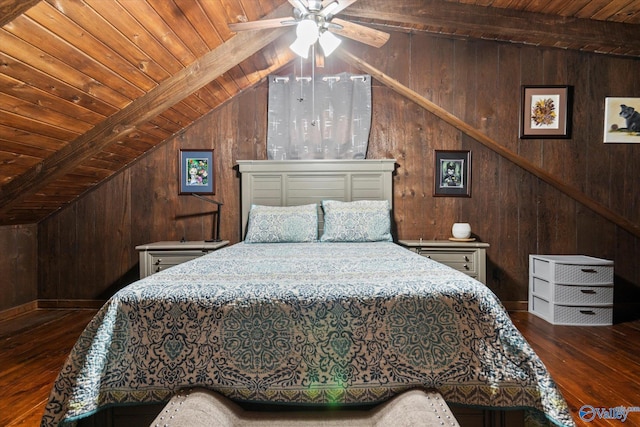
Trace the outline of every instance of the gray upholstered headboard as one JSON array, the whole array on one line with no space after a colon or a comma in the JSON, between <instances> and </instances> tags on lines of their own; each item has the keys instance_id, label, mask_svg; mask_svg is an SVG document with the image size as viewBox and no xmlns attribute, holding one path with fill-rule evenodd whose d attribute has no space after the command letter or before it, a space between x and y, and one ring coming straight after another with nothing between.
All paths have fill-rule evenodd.
<instances>
[{"instance_id":1,"label":"gray upholstered headboard","mask_svg":"<svg viewBox=\"0 0 640 427\"><path fill-rule=\"evenodd\" d=\"M367 159L363 160L289 160L285 161L267 160L238 160L241 177L241 241L246 234L249 211L252 204L275 206L290 206L315 203L319 206L322 200L352 201L357 200L388 200L393 207L392 176L395 166L395 159Z\"/></svg>"}]
</instances>

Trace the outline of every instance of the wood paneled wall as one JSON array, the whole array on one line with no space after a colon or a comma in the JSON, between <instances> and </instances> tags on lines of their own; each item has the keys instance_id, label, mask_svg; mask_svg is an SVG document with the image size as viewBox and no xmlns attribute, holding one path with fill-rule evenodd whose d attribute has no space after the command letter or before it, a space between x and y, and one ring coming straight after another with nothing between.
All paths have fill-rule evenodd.
<instances>
[{"instance_id":1,"label":"wood paneled wall","mask_svg":"<svg viewBox=\"0 0 640 427\"><path fill-rule=\"evenodd\" d=\"M30 303L37 298L37 264L36 260L38 255L37 244L37 225L9 226L0 227L0 314L4 311Z\"/></svg>"},{"instance_id":2,"label":"wood paneled wall","mask_svg":"<svg viewBox=\"0 0 640 427\"><path fill-rule=\"evenodd\" d=\"M609 96L640 96L640 61L569 51L483 41L468 41L425 35L395 33L382 49L357 50L359 56L483 132L506 147L567 182L632 221L640 222L640 144L602 144L604 97ZM394 182L394 212L399 238L447 239L453 222L470 222L475 235L488 243L488 284L503 301L526 301L529 253L564 254L577 253L612 259L616 262L616 301L639 294L640 272L634 265L640 254L640 241L597 215L373 80L373 121L368 158L396 158L398 166ZM188 196L178 196L176 171L179 148L214 148L217 200L223 202L222 237L236 243L239 239L239 180L234 166L237 159L264 159L266 151L267 81L240 95L153 150L123 172L39 225L39 298L63 299L103 297L135 278L137 271L136 245L159 240L200 239L210 236L212 206ZM522 140L518 139L520 85L563 84L574 85L573 138L566 140ZM472 151L472 198L432 197L434 149L460 149ZM328 58L324 72L356 71ZM300 67L296 63L282 75Z\"/></svg>"}]
</instances>

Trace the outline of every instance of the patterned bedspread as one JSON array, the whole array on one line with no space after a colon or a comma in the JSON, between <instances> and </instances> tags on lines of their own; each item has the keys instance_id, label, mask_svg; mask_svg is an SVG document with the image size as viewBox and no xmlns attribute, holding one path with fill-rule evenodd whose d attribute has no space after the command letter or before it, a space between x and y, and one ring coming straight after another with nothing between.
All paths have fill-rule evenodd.
<instances>
[{"instance_id":1,"label":"patterned bedspread","mask_svg":"<svg viewBox=\"0 0 640 427\"><path fill-rule=\"evenodd\" d=\"M236 244L133 283L114 295L103 307L81 335L55 382L42 422L43 427L74 421L109 405L166 401L176 389L191 386L210 387L235 400L305 404L357 404L382 401L408 388L423 387L437 389L448 402L487 407L528 409L531 418L559 425L575 425L566 404L541 361L519 333L493 293L487 287L457 271L388 242L369 243Z\"/></svg>"}]
</instances>

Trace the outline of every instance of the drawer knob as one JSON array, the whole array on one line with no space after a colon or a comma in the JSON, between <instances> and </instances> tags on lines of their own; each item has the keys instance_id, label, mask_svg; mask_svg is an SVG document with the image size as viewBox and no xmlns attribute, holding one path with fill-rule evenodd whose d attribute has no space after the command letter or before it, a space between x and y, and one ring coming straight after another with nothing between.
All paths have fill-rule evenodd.
<instances>
[{"instance_id":1,"label":"drawer knob","mask_svg":"<svg viewBox=\"0 0 640 427\"><path fill-rule=\"evenodd\" d=\"M161 267L159 266L158 266L155 271L156 273L161 271Z\"/></svg>"},{"instance_id":2,"label":"drawer knob","mask_svg":"<svg viewBox=\"0 0 640 427\"><path fill-rule=\"evenodd\" d=\"M162 261L161 259L157 259L155 263L155 265L159 265L163 262Z\"/></svg>"},{"instance_id":3,"label":"drawer knob","mask_svg":"<svg viewBox=\"0 0 640 427\"><path fill-rule=\"evenodd\" d=\"M595 315L596 313L594 311L590 310L580 310L580 313L588 315Z\"/></svg>"},{"instance_id":4,"label":"drawer knob","mask_svg":"<svg viewBox=\"0 0 640 427\"><path fill-rule=\"evenodd\" d=\"M465 261L469 261L469 259L465 254L464 259Z\"/></svg>"},{"instance_id":5,"label":"drawer knob","mask_svg":"<svg viewBox=\"0 0 640 427\"><path fill-rule=\"evenodd\" d=\"M596 294L597 292L595 290L589 289L581 289L580 291L585 294Z\"/></svg>"},{"instance_id":6,"label":"drawer knob","mask_svg":"<svg viewBox=\"0 0 640 427\"><path fill-rule=\"evenodd\" d=\"M467 264L464 264L463 267L464 269L469 270L469 268Z\"/></svg>"},{"instance_id":7,"label":"drawer knob","mask_svg":"<svg viewBox=\"0 0 640 427\"><path fill-rule=\"evenodd\" d=\"M587 273L597 273L597 270L590 268L582 268L581 271Z\"/></svg>"}]
</instances>

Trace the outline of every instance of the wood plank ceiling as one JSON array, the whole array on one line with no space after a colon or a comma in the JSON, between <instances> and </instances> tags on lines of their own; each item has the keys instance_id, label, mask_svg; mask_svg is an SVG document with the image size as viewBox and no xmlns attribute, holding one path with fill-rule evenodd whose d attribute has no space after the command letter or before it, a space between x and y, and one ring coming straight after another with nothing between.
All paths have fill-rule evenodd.
<instances>
[{"instance_id":1,"label":"wood plank ceiling","mask_svg":"<svg viewBox=\"0 0 640 427\"><path fill-rule=\"evenodd\" d=\"M288 48L292 35L291 27L233 34L227 23L290 15L291 7L286 0L0 0L0 213L0 225L35 223L66 205L155 146L242 91L290 63L295 58ZM343 11L339 17L393 32L430 32L580 50L640 58L640 1L636 0L404 0L360 0Z\"/></svg>"}]
</instances>

